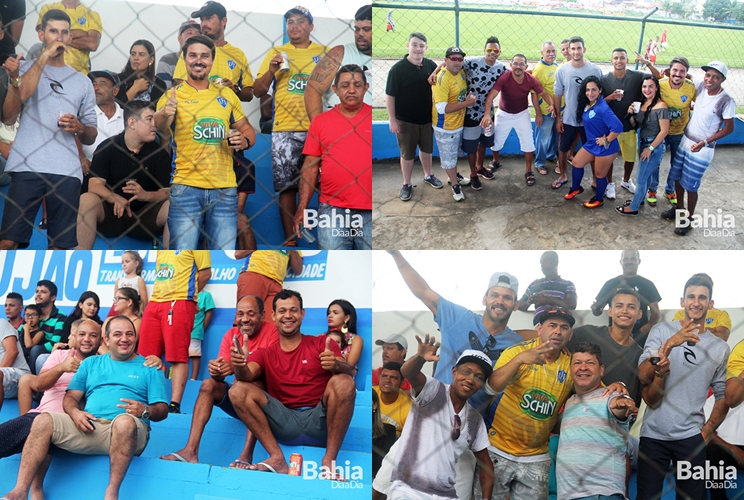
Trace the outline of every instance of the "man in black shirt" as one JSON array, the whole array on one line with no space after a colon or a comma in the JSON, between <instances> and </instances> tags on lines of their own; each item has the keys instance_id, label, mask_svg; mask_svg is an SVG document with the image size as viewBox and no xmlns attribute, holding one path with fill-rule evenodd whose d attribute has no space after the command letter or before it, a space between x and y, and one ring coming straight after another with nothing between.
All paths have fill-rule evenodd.
<instances>
[{"instance_id":1,"label":"man in black shirt","mask_svg":"<svg viewBox=\"0 0 744 500\"><path fill-rule=\"evenodd\" d=\"M152 104L145 101L131 101L124 106L125 131L109 138L98 146L92 162L88 192L81 195L77 229L78 249L92 249L97 232L106 237L117 237L125 234L134 238L151 240L163 233L163 246L167 248L169 237L166 224L169 206L171 160L165 149L155 141L156 131L153 118L154 112Z\"/></svg>"}]
</instances>

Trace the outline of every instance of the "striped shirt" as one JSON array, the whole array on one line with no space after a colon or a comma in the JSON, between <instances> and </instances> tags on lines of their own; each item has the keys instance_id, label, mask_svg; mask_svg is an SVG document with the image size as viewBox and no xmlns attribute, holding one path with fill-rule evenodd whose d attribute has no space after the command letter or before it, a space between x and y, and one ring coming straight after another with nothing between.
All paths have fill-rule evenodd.
<instances>
[{"instance_id":1,"label":"striped shirt","mask_svg":"<svg viewBox=\"0 0 744 500\"><path fill-rule=\"evenodd\" d=\"M558 276L554 278L543 278L533 281L527 288L520 302L526 301L532 294L540 293L543 295L565 301L567 295L570 294L576 295L576 289L574 285L571 281L565 280ZM535 312L534 317L538 318L543 311L555 306L555 304L547 304L539 306L535 305Z\"/></svg>"}]
</instances>

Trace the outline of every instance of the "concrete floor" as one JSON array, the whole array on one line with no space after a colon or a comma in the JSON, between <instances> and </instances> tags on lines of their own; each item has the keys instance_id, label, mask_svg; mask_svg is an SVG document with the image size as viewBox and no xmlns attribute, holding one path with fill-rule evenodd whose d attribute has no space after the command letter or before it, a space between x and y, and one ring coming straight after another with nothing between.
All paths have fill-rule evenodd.
<instances>
[{"instance_id":1,"label":"concrete floor","mask_svg":"<svg viewBox=\"0 0 744 500\"><path fill-rule=\"evenodd\" d=\"M696 213L702 215L704 209L717 216L717 209L734 217L736 228L724 230L728 235L712 235L702 228L693 229L685 238L674 234L674 222L661 219L660 214L671 206L661 197L656 207L642 206L638 217L622 217L613 208L633 196L620 187L622 166L620 159L615 159L616 200L606 200L603 207L589 211L581 205L592 197L590 168L586 168L583 186L587 190L572 201L563 200L569 185L555 191L549 184L558 177L553 171L554 164L548 164L549 174L544 176L535 173L537 183L531 187L526 186L524 178L524 161L522 156L502 156L502 166L493 180L482 180L483 189L479 191L463 186L466 200L456 203L438 159L434 158L434 174L446 184L443 189L436 190L424 183L421 165L417 162L414 168L412 199L407 202L400 201L398 195L402 182L398 160L375 163L373 167L373 249L730 249L744 249L744 185L741 168L744 146L718 146L712 163L703 179ZM662 179L666 179L670 159L667 151L661 165ZM459 171L466 176L470 175L467 160L463 157L458 164ZM635 181L636 165L632 177Z\"/></svg>"}]
</instances>

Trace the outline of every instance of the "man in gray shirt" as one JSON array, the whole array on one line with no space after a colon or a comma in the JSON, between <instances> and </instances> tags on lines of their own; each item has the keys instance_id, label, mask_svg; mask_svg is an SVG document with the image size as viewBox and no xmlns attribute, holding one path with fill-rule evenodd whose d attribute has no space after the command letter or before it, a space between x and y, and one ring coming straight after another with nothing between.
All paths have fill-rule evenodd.
<instances>
[{"instance_id":1,"label":"man in gray shirt","mask_svg":"<svg viewBox=\"0 0 744 500\"><path fill-rule=\"evenodd\" d=\"M730 348L725 342L705 329L706 314L712 306L712 281L705 273L691 276L685 285L682 301L685 313L683 320L657 324L650 333L639 361L639 377L643 385L642 395L648 406L641 431L639 454L644 465L638 467L638 500L656 499L661 496L665 476L670 460L676 463L677 477L676 490L694 499L706 498L705 481L692 474L693 468L705 469L706 443L724 419L728 411L724 398L726 379L726 369ZM716 400L710 417L706 423L703 408L708 396L708 388L712 388Z\"/></svg>"},{"instance_id":2,"label":"man in gray shirt","mask_svg":"<svg viewBox=\"0 0 744 500\"><path fill-rule=\"evenodd\" d=\"M178 32L179 51L170 53L163 55L158 63L156 70L156 76L165 82L167 89L171 88L173 84L173 76L178 60L181 55L181 50L186 40L191 37L202 33L200 24L193 20L189 20L180 25Z\"/></svg>"},{"instance_id":3,"label":"man in gray shirt","mask_svg":"<svg viewBox=\"0 0 744 500\"><path fill-rule=\"evenodd\" d=\"M14 124L23 105L23 118L5 168L12 178L5 203L0 234L0 249L27 248L31 236L35 217L42 199L47 201L49 248L69 249L77 245L76 231L77 211L83 174L75 138L85 145L91 145L97 137L94 89L88 77L66 65L64 57L71 37L69 16L61 10L51 9L44 14L38 34L45 47L38 59L25 62L9 71L11 86L3 104L3 123Z\"/></svg>"},{"instance_id":4,"label":"man in gray shirt","mask_svg":"<svg viewBox=\"0 0 744 500\"><path fill-rule=\"evenodd\" d=\"M566 165L569 152L577 136L581 136L582 142L586 143L586 137L583 126L576 119L576 110L578 103L578 94L584 78L593 75L599 78L603 77L599 67L585 60L584 55L586 50L583 38L576 36L569 39L569 48L571 60L557 69L555 78L553 102L560 103L561 97L565 98L565 105L562 115L558 113L556 117L556 129L561 135L559 147L559 159L560 176L552 185L553 189L558 189L568 182L566 171Z\"/></svg>"}]
</instances>

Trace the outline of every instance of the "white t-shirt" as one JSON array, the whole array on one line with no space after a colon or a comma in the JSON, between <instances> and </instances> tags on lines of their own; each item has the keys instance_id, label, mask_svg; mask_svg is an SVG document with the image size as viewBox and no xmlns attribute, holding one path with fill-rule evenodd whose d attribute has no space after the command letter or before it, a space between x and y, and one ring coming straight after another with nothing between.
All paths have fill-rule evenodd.
<instances>
[{"instance_id":1,"label":"white t-shirt","mask_svg":"<svg viewBox=\"0 0 744 500\"><path fill-rule=\"evenodd\" d=\"M706 90L704 80L696 78L694 82L696 87L697 95L692 116L685 130L685 135L691 140L695 142L699 142L707 139L715 134L722 127L724 119L733 119L736 112L736 103L732 96L722 89L719 93L714 96L710 96ZM714 147L716 142L710 142L708 147Z\"/></svg>"},{"instance_id":2,"label":"white t-shirt","mask_svg":"<svg viewBox=\"0 0 744 500\"><path fill-rule=\"evenodd\" d=\"M95 142L91 145L83 145L82 148L85 155L88 160L92 160L93 155L98 145L108 138L120 134L124 129L123 110L119 104L115 102L116 110L110 120L106 115L97 105L95 107L97 123L96 127L98 131Z\"/></svg>"},{"instance_id":3,"label":"white t-shirt","mask_svg":"<svg viewBox=\"0 0 744 500\"><path fill-rule=\"evenodd\" d=\"M724 420L716 431L719 437L728 443L739 446L744 446L744 403L729 410ZM706 401L704 408L706 422L710 417L715 402L715 398L712 394Z\"/></svg>"}]
</instances>

